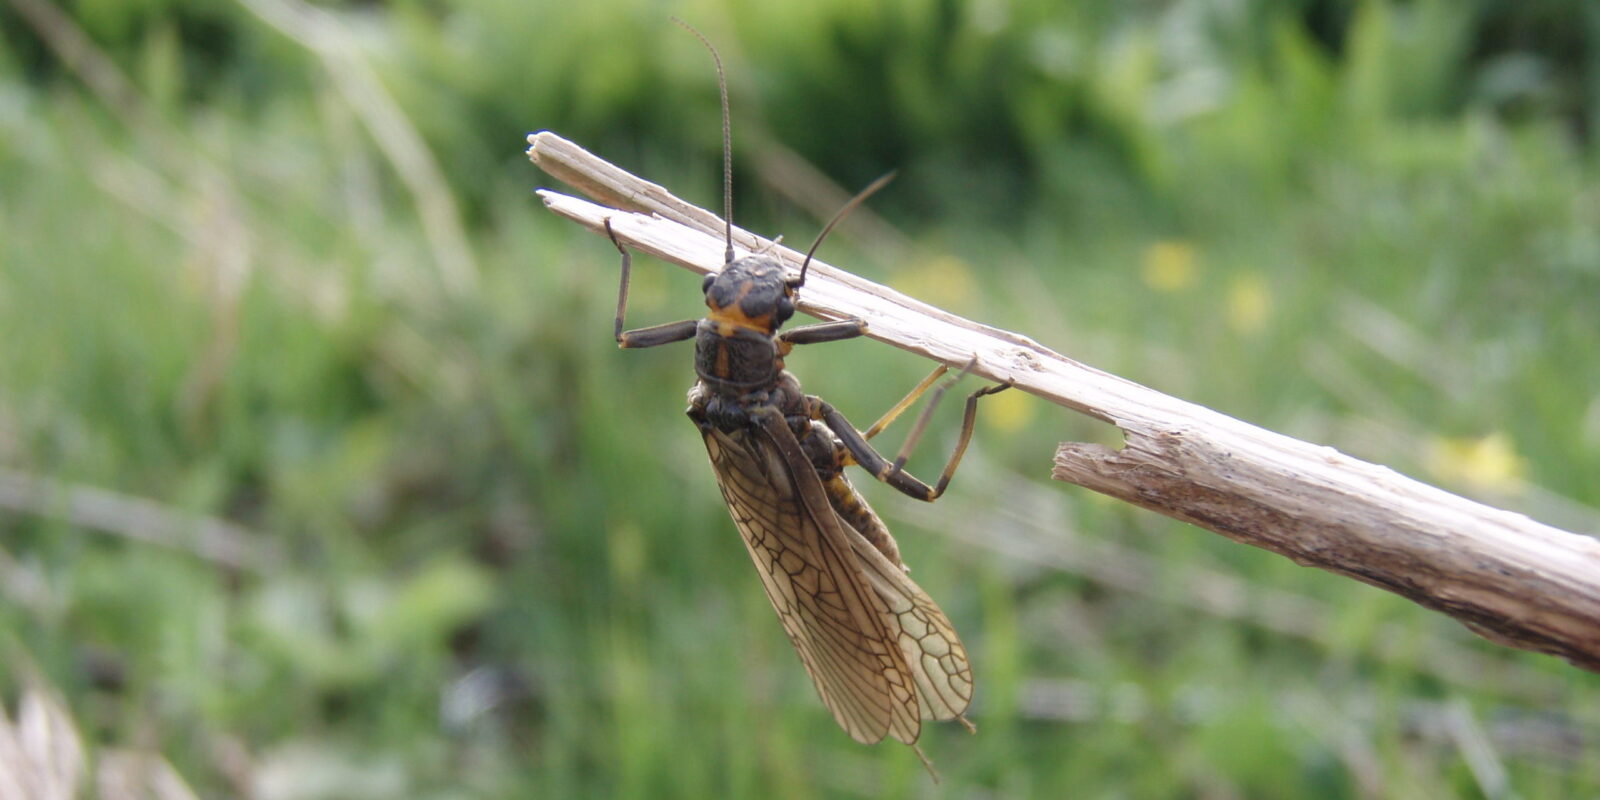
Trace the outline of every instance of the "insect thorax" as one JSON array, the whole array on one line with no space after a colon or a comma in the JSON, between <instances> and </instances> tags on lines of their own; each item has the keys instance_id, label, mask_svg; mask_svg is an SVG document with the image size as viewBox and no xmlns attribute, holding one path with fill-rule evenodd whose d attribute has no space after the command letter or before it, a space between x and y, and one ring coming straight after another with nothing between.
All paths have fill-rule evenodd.
<instances>
[{"instance_id":1,"label":"insect thorax","mask_svg":"<svg viewBox=\"0 0 1600 800\"><path fill-rule=\"evenodd\" d=\"M708 317L700 321L697 328L695 368L699 376L715 394L737 397L773 386L782 368L776 342L773 337L750 328L729 326Z\"/></svg>"},{"instance_id":2,"label":"insect thorax","mask_svg":"<svg viewBox=\"0 0 1600 800\"><path fill-rule=\"evenodd\" d=\"M755 426L755 415L764 408L777 409L795 428L805 424L805 398L798 382L790 373L780 368L773 377L758 387L743 390L723 391L726 385L719 387L719 381L703 377L690 389L688 415L701 427L710 426L726 431Z\"/></svg>"}]
</instances>

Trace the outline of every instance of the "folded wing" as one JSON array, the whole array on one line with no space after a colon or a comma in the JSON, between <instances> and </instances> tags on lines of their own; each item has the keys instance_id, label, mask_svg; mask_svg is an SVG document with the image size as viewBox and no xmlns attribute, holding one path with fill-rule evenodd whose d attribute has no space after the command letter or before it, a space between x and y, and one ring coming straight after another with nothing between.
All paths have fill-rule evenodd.
<instances>
[{"instance_id":1,"label":"folded wing","mask_svg":"<svg viewBox=\"0 0 1600 800\"><path fill-rule=\"evenodd\" d=\"M905 573L834 512L823 484L780 415L772 413L750 428L726 432L712 428L703 434L722 493L781 622L822 699L840 725L858 742L873 743L888 735L908 744L918 739L921 719L958 719L971 700L972 680L966 653L943 613Z\"/></svg>"}]
</instances>

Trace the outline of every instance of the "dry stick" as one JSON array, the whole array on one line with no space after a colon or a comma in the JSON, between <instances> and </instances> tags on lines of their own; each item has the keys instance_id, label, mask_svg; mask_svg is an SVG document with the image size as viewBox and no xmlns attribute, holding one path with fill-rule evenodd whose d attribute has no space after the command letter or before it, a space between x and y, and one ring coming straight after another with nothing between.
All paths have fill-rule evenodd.
<instances>
[{"instance_id":1,"label":"dry stick","mask_svg":"<svg viewBox=\"0 0 1600 800\"><path fill-rule=\"evenodd\" d=\"M976 373L993 380L1012 380L1019 389L1120 427L1126 443L1122 449L1068 441L1057 449L1053 476L1203 527L1244 543L1281 553L1298 563L1356 578L1457 618L1475 632L1501 644L1558 655L1586 669L1600 671L1600 541L1532 521L1523 515L1483 505L1321 446L1277 434L1071 360L1023 336L962 318L814 260L800 309L823 319L861 318L873 338L957 367L976 357ZM529 157L545 171L613 209L541 189L539 194L550 209L599 233L608 217L618 238L630 247L705 274L722 266L721 219L602 160L548 131L530 136ZM735 227L735 245L748 251L767 247L770 242ZM801 255L777 246L772 253L798 271Z\"/></svg>"},{"instance_id":2,"label":"dry stick","mask_svg":"<svg viewBox=\"0 0 1600 800\"><path fill-rule=\"evenodd\" d=\"M1141 595L1310 642L1336 650L1336 611L1319 599L1248 582L1207 567L1190 567L1172 575L1155 556L1115 542L1090 540L1075 532L1065 522L1068 505L1060 493L1024 476L1003 472L964 476L961 498L944 497L937 507L914 503L897 508L896 516L1010 559L1071 573L1117 591ZM1372 635L1369 654L1380 662L1399 663L1459 686L1496 691L1537 705L1561 696L1566 680L1547 671L1487 658L1450 637L1415 633L1400 622L1380 624ZM963 468L982 467L970 453ZM1429 660L1413 664L1418 651L1428 653Z\"/></svg>"}]
</instances>

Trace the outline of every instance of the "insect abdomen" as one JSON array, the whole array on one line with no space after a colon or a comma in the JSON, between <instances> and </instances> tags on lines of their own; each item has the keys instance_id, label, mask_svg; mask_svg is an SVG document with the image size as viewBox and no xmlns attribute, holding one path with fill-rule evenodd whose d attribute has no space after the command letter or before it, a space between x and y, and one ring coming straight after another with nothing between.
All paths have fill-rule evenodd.
<instances>
[{"instance_id":1,"label":"insect abdomen","mask_svg":"<svg viewBox=\"0 0 1600 800\"><path fill-rule=\"evenodd\" d=\"M830 502L836 513L896 566L904 567L897 544L885 525L842 472L823 481Z\"/></svg>"}]
</instances>

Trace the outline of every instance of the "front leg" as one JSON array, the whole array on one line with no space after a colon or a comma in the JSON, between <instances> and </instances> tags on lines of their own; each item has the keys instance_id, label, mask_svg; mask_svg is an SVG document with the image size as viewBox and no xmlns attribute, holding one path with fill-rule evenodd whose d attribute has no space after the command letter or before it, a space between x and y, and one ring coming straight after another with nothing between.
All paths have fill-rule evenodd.
<instances>
[{"instance_id":1,"label":"front leg","mask_svg":"<svg viewBox=\"0 0 1600 800\"><path fill-rule=\"evenodd\" d=\"M843 320L800 326L779 334L778 338L789 345L798 345L836 341L859 337L867 331L867 325L863 320L852 318Z\"/></svg>"},{"instance_id":2,"label":"front leg","mask_svg":"<svg viewBox=\"0 0 1600 800\"><path fill-rule=\"evenodd\" d=\"M689 339L695 335L698 320L687 320L628 331L624 331L625 313L631 278L631 254L619 241L611 227L610 218L604 220L605 230L622 257L622 269L616 315L614 321L614 338L621 348L645 348Z\"/></svg>"}]
</instances>

